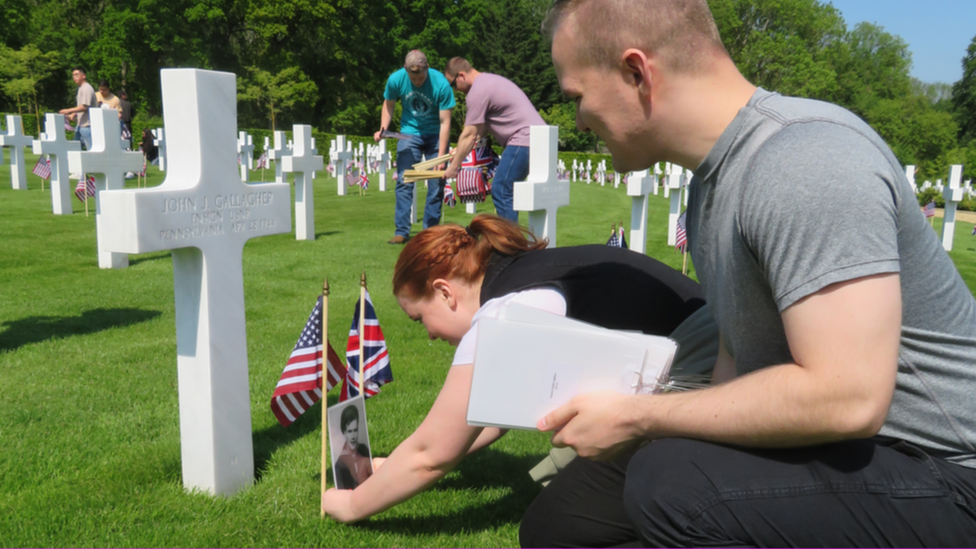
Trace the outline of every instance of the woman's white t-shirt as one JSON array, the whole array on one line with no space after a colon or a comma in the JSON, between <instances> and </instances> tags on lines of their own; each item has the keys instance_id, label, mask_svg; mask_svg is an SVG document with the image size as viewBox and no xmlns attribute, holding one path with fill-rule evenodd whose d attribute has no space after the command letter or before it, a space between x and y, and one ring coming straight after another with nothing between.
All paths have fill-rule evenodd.
<instances>
[{"instance_id":1,"label":"woman's white t-shirt","mask_svg":"<svg viewBox=\"0 0 976 549\"><path fill-rule=\"evenodd\" d=\"M477 339L477 328L479 320L483 318L497 319L502 306L511 303L529 306L565 317L567 305L564 296L557 290L553 288L536 288L523 291L511 293L488 301L477 311L472 320L471 327L462 338L455 353L452 365L473 364Z\"/></svg>"}]
</instances>

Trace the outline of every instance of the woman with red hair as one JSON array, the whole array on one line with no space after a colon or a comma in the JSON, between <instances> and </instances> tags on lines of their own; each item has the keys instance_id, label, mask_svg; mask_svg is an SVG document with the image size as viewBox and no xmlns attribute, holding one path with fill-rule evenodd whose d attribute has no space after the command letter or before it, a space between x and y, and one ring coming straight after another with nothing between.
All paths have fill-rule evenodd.
<instances>
[{"instance_id":1,"label":"woman with red hair","mask_svg":"<svg viewBox=\"0 0 976 549\"><path fill-rule=\"evenodd\" d=\"M374 515L424 490L453 469L467 455L493 443L505 433L500 429L469 426L465 420L479 319L496 318L502 305L516 302L612 329L638 330L648 334L667 335L705 303L697 283L673 269L642 254L603 245L548 249L526 230L506 220L490 215L477 215L468 227L446 224L425 229L406 244L394 269L393 290L401 307L411 319L423 324L432 340L441 339L458 348L441 392L423 423L384 460L374 459L374 474L355 490L328 490L322 508L335 519L348 523ZM621 510L618 521L627 521Z\"/></svg>"}]
</instances>

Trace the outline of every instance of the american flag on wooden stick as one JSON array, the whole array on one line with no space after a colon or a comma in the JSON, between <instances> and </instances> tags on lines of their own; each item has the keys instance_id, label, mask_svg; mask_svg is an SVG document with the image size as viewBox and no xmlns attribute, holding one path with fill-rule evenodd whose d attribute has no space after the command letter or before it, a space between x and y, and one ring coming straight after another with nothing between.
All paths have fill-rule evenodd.
<instances>
[{"instance_id":1,"label":"american flag on wooden stick","mask_svg":"<svg viewBox=\"0 0 976 549\"><path fill-rule=\"evenodd\" d=\"M79 181L74 192L76 196L80 201L85 202L86 200L86 193L88 197L94 197L96 193L95 178L91 174L85 178Z\"/></svg>"},{"instance_id":2,"label":"american flag on wooden stick","mask_svg":"<svg viewBox=\"0 0 976 549\"><path fill-rule=\"evenodd\" d=\"M678 219L677 225L675 246L678 251L684 252L687 245L686 220L686 212L682 212Z\"/></svg>"},{"instance_id":3,"label":"american flag on wooden stick","mask_svg":"<svg viewBox=\"0 0 976 549\"><path fill-rule=\"evenodd\" d=\"M935 217L936 204L934 200L926 205L923 209L924 216L927 218Z\"/></svg>"},{"instance_id":4,"label":"american flag on wooden stick","mask_svg":"<svg viewBox=\"0 0 976 549\"><path fill-rule=\"evenodd\" d=\"M271 409L281 425L288 426L313 405L322 398L323 359L322 330L321 320L322 312L322 297L320 296L293 350L274 392L271 402ZM328 344L326 365L326 392L332 389L345 375L345 368L335 350Z\"/></svg>"},{"instance_id":5,"label":"american flag on wooden stick","mask_svg":"<svg viewBox=\"0 0 976 549\"><path fill-rule=\"evenodd\" d=\"M45 180L49 179L51 175L51 167L50 160L47 154L39 158L33 169L33 173L38 176Z\"/></svg>"}]
</instances>

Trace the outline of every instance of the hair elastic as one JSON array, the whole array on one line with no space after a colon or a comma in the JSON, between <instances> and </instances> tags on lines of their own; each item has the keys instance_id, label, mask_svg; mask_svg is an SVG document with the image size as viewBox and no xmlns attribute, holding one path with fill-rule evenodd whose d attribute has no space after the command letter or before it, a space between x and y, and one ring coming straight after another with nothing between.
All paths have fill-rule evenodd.
<instances>
[{"instance_id":1,"label":"hair elastic","mask_svg":"<svg viewBox=\"0 0 976 549\"><path fill-rule=\"evenodd\" d=\"M465 230L468 235L469 236L474 239L477 239L477 235L474 232L469 225L465 227Z\"/></svg>"}]
</instances>

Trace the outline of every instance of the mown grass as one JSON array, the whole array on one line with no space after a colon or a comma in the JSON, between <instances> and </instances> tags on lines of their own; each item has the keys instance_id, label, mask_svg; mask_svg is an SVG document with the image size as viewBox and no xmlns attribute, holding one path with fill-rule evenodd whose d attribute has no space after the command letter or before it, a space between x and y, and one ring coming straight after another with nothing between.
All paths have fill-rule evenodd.
<instances>
[{"instance_id":1,"label":"mown grass","mask_svg":"<svg viewBox=\"0 0 976 549\"><path fill-rule=\"evenodd\" d=\"M94 216L86 217L76 200L74 216L53 216L49 191L41 191L39 179L30 175L29 191L12 191L6 164L0 170L0 395L0 546L515 546L520 515L539 491L525 473L549 450L547 435L517 431L473 457L429 491L370 520L351 527L319 518L319 406L286 429L277 424L268 406L270 395L326 276L331 284L329 336L342 353L362 270L367 270L372 295L388 342L396 380L368 403L370 438L375 455L386 455L422 421L446 375L453 348L429 341L424 330L400 311L391 293L391 272L400 248L385 243L393 234L394 192L378 193L375 177L366 196L337 197L335 181L321 173L316 181L316 241L298 242L291 233L255 239L246 245L243 259L251 405L256 468L255 485L233 497L219 498L184 491L181 483L172 264L168 252L131 256L127 270L102 270L97 267ZM559 246L606 242L611 222L629 221L631 202L624 189L572 183L571 205L558 211ZM665 245L668 200L652 196L648 253L680 270L681 256ZM968 238L972 225L959 223L953 257L973 290L975 239ZM460 207L446 210L445 221L464 223L471 217ZM160 184L165 175L150 167L149 186ZM37 159L28 153L28 168ZM490 202L477 207L490 212Z\"/></svg>"}]
</instances>

